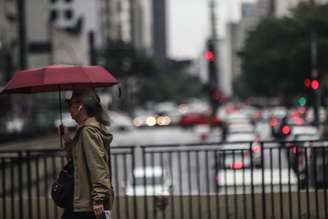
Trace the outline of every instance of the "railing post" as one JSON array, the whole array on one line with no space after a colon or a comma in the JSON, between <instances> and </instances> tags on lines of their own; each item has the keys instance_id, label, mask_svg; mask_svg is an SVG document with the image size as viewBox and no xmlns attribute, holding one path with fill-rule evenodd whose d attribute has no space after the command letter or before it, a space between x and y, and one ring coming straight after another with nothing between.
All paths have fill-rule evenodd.
<instances>
[{"instance_id":1,"label":"railing post","mask_svg":"<svg viewBox=\"0 0 328 219\"><path fill-rule=\"evenodd\" d=\"M254 184L254 167L253 158L252 147L249 147L250 160L251 164L251 206L252 204L251 209L252 214L251 218L253 219L256 219L255 202Z\"/></svg>"},{"instance_id":2,"label":"railing post","mask_svg":"<svg viewBox=\"0 0 328 219\"><path fill-rule=\"evenodd\" d=\"M261 151L261 166L262 172L261 170L262 176L262 207L263 205L262 210L262 218L266 218L266 205L265 188L265 178L264 173L265 175L264 168L264 149L262 141L260 145Z\"/></svg>"},{"instance_id":3,"label":"railing post","mask_svg":"<svg viewBox=\"0 0 328 219\"><path fill-rule=\"evenodd\" d=\"M135 177L133 173L134 170L136 166L136 153L137 147L134 147L132 150L132 172L131 170L132 177L132 181L135 182ZM133 187L133 205L134 219L138 219L137 203L136 196L136 190L134 185Z\"/></svg>"},{"instance_id":4,"label":"railing post","mask_svg":"<svg viewBox=\"0 0 328 219\"><path fill-rule=\"evenodd\" d=\"M19 153L18 151L18 176L19 190L18 188L19 195L18 193L19 201L19 218L23 219L24 217L25 219L24 215L23 198L23 179L22 175L23 173L22 168L22 164L23 158L21 150Z\"/></svg>"},{"instance_id":5,"label":"railing post","mask_svg":"<svg viewBox=\"0 0 328 219\"><path fill-rule=\"evenodd\" d=\"M1 158L1 170L2 192L2 218L7 218L7 202L6 185L6 160L5 158Z\"/></svg>"},{"instance_id":6,"label":"railing post","mask_svg":"<svg viewBox=\"0 0 328 219\"><path fill-rule=\"evenodd\" d=\"M146 174L143 174L144 178L143 176L144 190L144 209L145 219L148 219L148 208L147 191L146 178ZM146 167L146 160L145 149L142 145L141 149L142 165L142 166L145 171Z\"/></svg>"},{"instance_id":7,"label":"railing post","mask_svg":"<svg viewBox=\"0 0 328 219\"><path fill-rule=\"evenodd\" d=\"M27 164L27 184L28 200L28 217L29 219L33 219L33 215L32 198L32 193L31 189L32 185L31 180L32 182L31 175L31 158L30 151L27 151L26 154L26 160L25 160Z\"/></svg>"}]
</instances>

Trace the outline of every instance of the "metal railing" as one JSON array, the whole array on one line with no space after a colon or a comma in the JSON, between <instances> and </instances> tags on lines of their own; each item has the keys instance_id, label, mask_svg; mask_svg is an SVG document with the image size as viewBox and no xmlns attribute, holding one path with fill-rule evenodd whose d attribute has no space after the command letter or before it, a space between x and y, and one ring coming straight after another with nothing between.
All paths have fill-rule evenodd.
<instances>
[{"instance_id":1,"label":"metal railing","mask_svg":"<svg viewBox=\"0 0 328 219\"><path fill-rule=\"evenodd\" d=\"M112 147L112 161L113 177L116 196L113 212L113 218L123 219L128 218L171 218L175 219L192 218L256 218L293 218L298 219L309 218L314 219L328 218L327 188L328 154L328 141L273 142L255 142L213 143L158 145ZM12 219L16 218L27 219L59 218L63 210L56 207L50 197L50 186L53 181L66 161L64 152L60 150L45 150L9 151L0 151L0 218Z\"/></svg>"}]
</instances>

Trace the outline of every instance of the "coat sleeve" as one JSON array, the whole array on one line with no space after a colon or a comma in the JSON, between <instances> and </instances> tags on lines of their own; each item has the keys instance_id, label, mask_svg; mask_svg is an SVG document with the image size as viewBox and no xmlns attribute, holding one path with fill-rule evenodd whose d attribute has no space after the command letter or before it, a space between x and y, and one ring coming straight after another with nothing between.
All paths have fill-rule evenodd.
<instances>
[{"instance_id":1,"label":"coat sleeve","mask_svg":"<svg viewBox=\"0 0 328 219\"><path fill-rule=\"evenodd\" d=\"M83 142L82 147L84 147L86 159L86 166L89 170L90 178L92 186L92 197L93 201L105 200L108 196L111 186L109 175L109 168L106 159L105 150L102 139L97 129L89 127L85 127L82 132L82 140Z\"/></svg>"}]
</instances>

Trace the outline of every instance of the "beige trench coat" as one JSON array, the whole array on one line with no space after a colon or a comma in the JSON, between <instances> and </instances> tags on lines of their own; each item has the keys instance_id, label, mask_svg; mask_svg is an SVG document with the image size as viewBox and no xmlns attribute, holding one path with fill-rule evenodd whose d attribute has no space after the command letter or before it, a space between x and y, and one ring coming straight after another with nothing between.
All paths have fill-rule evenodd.
<instances>
[{"instance_id":1,"label":"beige trench coat","mask_svg":"<svg viewBox=\"0 0 328 219\"><path fill-rule=\"evenodd\" d=\"M112 140L112 135L107 130L105 126L101 124L93 117L87 119L84 125L80 127L72 141L66 144L66 149L73 162L74 168L74 193L73 206L75 212L80 212L93 211L93 202L103 202L105 210L111 210L112 206L111 200L113 199L112 187L112 183L110 180L109 171L112 165L108 165L109 161L109 157L107 152ZM86 159L86 163L83 154L82 146L84 147Z\"/></svg>"}]
</instances>

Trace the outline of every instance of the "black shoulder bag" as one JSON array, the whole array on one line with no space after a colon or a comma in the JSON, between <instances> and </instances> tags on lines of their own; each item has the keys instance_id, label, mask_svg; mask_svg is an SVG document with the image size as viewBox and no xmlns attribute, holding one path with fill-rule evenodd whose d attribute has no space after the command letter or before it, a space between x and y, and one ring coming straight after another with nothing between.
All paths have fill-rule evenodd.
<instances>
[{"instance_id":1,"label":"black shoulder bag","mask_svg":"<svg viewBox=\"0 0 328 219\"><path fill-rule=\"evenodd\" d=\"M74 171L73 164L72 160L69 160L68 162L60 172L59 175L55 181L52 185L51 190L51 196L57 206L63 208L68 209L72 209L73 207L74 186Z\"/></svg>"}]
</instances>

